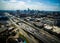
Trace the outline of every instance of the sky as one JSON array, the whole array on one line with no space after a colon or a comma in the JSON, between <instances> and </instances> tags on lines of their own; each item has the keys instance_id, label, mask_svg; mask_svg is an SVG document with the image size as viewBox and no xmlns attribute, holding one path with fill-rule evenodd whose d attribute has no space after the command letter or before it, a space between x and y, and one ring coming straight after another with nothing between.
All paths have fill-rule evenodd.
<instances>
[{"instance_id":1,"label":"sky","mask_svg":"<svg viewBox=\"0 0 60 43\"><path fill-rule=\"evenodd\" d=\"M53 11L60 11L60 0L0 0L0 10L24 10L30 8L28 9L40 10Z\"/></svg>"}]
</instances>

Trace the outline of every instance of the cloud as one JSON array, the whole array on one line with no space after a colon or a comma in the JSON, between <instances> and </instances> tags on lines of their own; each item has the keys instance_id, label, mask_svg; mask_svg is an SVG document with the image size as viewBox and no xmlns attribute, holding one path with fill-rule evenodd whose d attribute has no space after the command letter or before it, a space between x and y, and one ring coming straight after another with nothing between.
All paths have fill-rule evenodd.
<instances>
[{"instance_id":1,"label":"cloud","mask_svg":"<svg viewBox=\"0 0 60 43\"><path fill-rule=\"evenodd\" d=\"M25 4L26 6L26 3L22 1L14 3L6 2L8 3L0 3L0 9L7 10L14 10L21 9L25 9L26 8ZM1 6L1 4L2 4L2 5Z\"/></svg>"},{"instance_id":2,"label":"cloud","mask_svg":"<svg viewBox=\"0 0 60 43\"><path fill-rule=\"evenodd\" d=\"M10 2L16 2L16 0L10 0Z\"/></svg>"},{"instance_id":3,"label":"cloud","mask_svg":"<svg viewBox=\"0 0 60 43\"><path fill-rule=\"evenodd\" d=\"M0 0L0 2L19 2L20 1L31 2L33 0Z\"/></svg>"},{"instance_id":4,"label":"cloud","mask_svg":"<svg viewBox=\"0 0 60 43\"><path fill-rule=\"evenodd\" d=\"M56 10L60 10L59 6L55 6L49 5L39 2L30 2L33 0L29 0L26 2L27 1L23 1L21 0L16 2L16 0L10 0L10 2L0 2L0 10L23 10L28 8L32 9L41 10L50 10L51 11ZM16 3L13 3L14 2Z\"/></svg>"}]
</instances>

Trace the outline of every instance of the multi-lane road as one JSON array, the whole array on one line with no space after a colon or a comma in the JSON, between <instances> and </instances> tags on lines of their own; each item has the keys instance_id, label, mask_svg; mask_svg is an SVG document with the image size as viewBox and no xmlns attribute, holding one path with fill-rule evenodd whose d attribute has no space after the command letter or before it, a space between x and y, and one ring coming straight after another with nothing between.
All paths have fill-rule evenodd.
<instances>
[{"instance_id":1,"label":"multi-lane road","mask_svg":"<svg viewBox=\"0 0 60 43\"><path fill-rule=\"evenodd\" d=\"M24 32L22 28L21 30L21 27L16 24L18 21L16 18L16 17L9 15L8 16L8 17L12 23L13 24L17 27L17 30L18 28L20 32L23 36L24 34L24 36L29 42L30 43L39 43L38 40L37 40L31 35L29 35L32 37L29 37L29 36L25 31Z\"/></svg>"},{"instance_id":2,"label":"multi-lane road","mask_svg":"<svg viewBox=\"0 0 60 43\"><path fill-rule=\"evenodd\" d=\"M8 16L10 20L14 25L16 25L17 27L22 28L20 30L22 33L26 34L24 31L28 32L29 34L33 35L35 37L43 42L43 43L60 43L59 39L57 37L50 34L47 32L38 28L23 20L20 19L20 18L17 18L17 17L13 16L12 15L8 14ZM27 38L31 39L31 41L29 42L33 43L31 38L28 37L28 36L26 35L27 36ZM23 31L23 30L25 30Z\"/></svg>"}]
</instances>

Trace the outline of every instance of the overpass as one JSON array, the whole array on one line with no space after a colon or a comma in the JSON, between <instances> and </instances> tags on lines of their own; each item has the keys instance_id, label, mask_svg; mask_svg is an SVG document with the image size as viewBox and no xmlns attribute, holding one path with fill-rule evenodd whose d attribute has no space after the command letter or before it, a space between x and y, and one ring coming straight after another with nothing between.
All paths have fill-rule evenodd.
<instances>
[{"instance_id":1,"label":"overpass","mask_svg":"<svg viewBox=\"0 0 60 43\"><path fill-rule=\"evenodd\" d=\"M31 24L23 20L21 20L21 19L16 17L9 14L8 16L12 17L11 18L11 19L15 25L17 25L17 28L19 26L20 28L24 30L38 39L44 42L45 43L60 43L59 39L55 36L53 36L47 32L34 26ZM14 18L20 21L19 22L21 21L23 24L24 26L24 24L29 26L38 31L39 32L33 31L35 32L30 31L25 28L21 27L21 26L15 23L18 23L13 21L14 19Z\"/></svg>"}]
</instances>

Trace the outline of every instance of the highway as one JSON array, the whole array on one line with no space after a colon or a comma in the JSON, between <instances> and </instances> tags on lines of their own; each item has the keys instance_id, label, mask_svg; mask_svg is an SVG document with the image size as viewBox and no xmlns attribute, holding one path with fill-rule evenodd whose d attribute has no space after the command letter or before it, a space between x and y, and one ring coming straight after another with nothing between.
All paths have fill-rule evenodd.
<instances>
[{"instance_id":1,"label":"highway","mask_svg":"<svg viewBox=\"0 0 60 43\"><path fill-rule=\"evenodd\" d=\"M47 32L43 30L40 30L40 29L23 20L21 20L21 19L14 16L11 16L11 15L7 15L10 16L10 21L18 27L22 28L20 29L21 31L25 30L27 32L33 35L35 37L38 39L44 42L44 43L60 43L59 39L57 37L53 36ZM27 38L31 39L27 36ZM17 20L17 22L15 20ZM31 43L33 43L32 41ZM19 23L18 22L19 22ZM17 23L18 23L18 24ZM23 32L24 33L24 32Z\"/></svg>"},{"instance_id":2,"label":"highway","mask_svg":"<svg viewBox=\"0 0 60 43\"><path fill-rule=\"evenodd\" d=\"M11 18L9 18L13 25L14 24L17 28L17 30L18 28L20 32L23 36L24 34L24 38L25 37L28 39L29 43L37 43L39 42L35 40L33 36L29 37L26 32L23 31L23 29L21 29L21 27L16 24L16 19L15 21L16 17L15 19L13 15L13 17L9 16Z\"/></svg>"}]
</instances>

